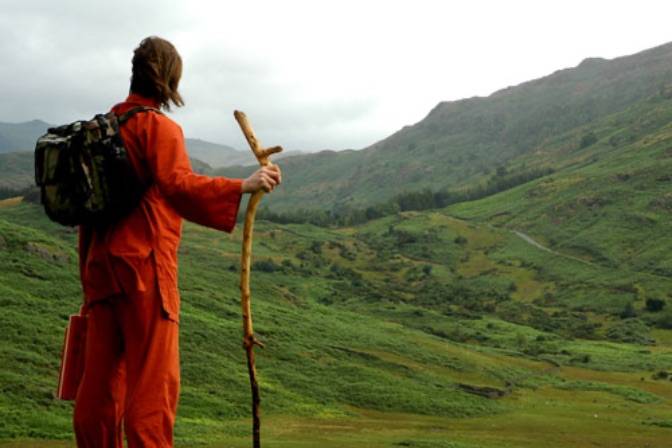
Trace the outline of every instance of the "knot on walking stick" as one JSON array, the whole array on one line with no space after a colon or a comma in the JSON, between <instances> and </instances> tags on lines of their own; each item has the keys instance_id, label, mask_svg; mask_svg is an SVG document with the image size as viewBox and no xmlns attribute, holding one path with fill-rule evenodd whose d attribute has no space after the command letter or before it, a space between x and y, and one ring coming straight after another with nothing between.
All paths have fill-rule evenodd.
<instances>
[{"instance_id":1,"label":"knot on walking stick","mask_svg":"<svg viewBox=\"0 0 672 448\"><path fill-rule=\"evenodd\" d=\"M253 335L245 335L243 339L243 348L248 349L254 346L257 346L263 349L265 346L262 342Z\"/></svg>"},{"instance_id":2,"label":"knot on walking stick","mask_svg":"<svg viewBox=\"0 0 672 448\"><path fill-rule=\"evenodd\" d=\"M267 148L262 148L249 122L245 113L241 111L234 111L234 116L238 123L253 153L261 166L266 166L270 164L269 156L273 154L281 152L284 149L280 146L275 146Z\"/></svg>"}]
</instances>

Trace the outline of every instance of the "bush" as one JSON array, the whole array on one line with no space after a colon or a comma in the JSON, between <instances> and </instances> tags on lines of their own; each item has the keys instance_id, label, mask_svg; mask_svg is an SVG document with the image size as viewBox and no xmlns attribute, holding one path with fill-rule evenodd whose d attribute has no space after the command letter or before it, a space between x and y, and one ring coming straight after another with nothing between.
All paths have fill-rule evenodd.
<instances>
[{"instance_id":1,"label":"bush","mask_svg":"<svg viewBox=\"0 0 672 448\"><path fill-rule=\"evenodd\" d=\"M591 355L589 354L582 354L574 357L570 359L570 363L580 363L587 364L591 362Z\"/></svg>"},{"instance_id":2,"label":"bush","mask_svg":"<svg viewBox=\"0 0 672 448\"><path fill-rule=\"evenodd\" d=\"M637 314L633 305L630 301L625 306L624 308L618 316L622 319L626 319L633 318L637 316Z\"/></svg>"},{"instance_id":3,"label":"bush","mask_svg":"<svg viewBox=\"0 0 672 448\"><path fill-rule=\"evenodd\" d=\"M459 245L463 245L467 244L468 241L466 237L461 236L457 236L454 240L454 243Z\"/></svg>"},{"instance_id":4,"label":"bush","mask_svg":"<svg viewBox=\"0 0 672 448\"><path fill-rule=\"evenodd\" d=\"M588 147L592 145L598 141L598 138L592 131L588 133L583 135L580 142L580 148L583 149Z\"/></svg>"},{"instance_id":5,"label":"bush","mask_svg":"<svg viewBox=\"0 0 672 448\"><path fill-rule=\"evenodd\" d=\"M645 303L646 309L647 311L654 312L658 312L662 310L665 306L665 301L661 299L652 298L648 298Z\"/></svg>"},{"instance_id":6,"label":"bush","mask_svg":"<svg viewBox=\"0 0 672 448\"><path fill-rule=\"evenodd\" d=\"M281 266L277 264L271 260L261 260L253 263L252 266L252 270L256 271L272 273L281 270Z\"/></svg>"},{"instance_id":7,"label":"bush","mask_svg":"<svg viewBox=\"0 0 672 448\"><path fill-rule=\"evenodd\" d=\"M652 375L652 379L657 380L665 380L672 375L670 373L664 370L662 370L657 372Z\"/></svg>"},{"instance_id":8,"label":"bush","mask_svg":"<svg viewBox=\"0 0 672 448\"><path fill-rule=\"evenodd\" d=\"M313 253L317 254L321 254L322 252L322 242L316 240L311 243L310 249Z\"/></svg>"},{"instance_id":9,"label":"bush","mask_svg":"<svg viewBox=\"0 0 672 448\"><path fill-rule=\"evenodd\" d=\"M618 321L609 328L606 333L607 337L611 340L622 342L640 344L650 344L654 342L648 335L650 328L642 321L639 319L631 318Z\"/></svg>"},{"instance_id":10,"label":"bush","mask_svg":"<svg viewBox=\"0 0 672 448\"><path fill-rule=\"evenodd\" d=\"M672 314L669 310L659 316L655 323L657 327L664 329L672 329Z\"/></svg>"}]
</instances>

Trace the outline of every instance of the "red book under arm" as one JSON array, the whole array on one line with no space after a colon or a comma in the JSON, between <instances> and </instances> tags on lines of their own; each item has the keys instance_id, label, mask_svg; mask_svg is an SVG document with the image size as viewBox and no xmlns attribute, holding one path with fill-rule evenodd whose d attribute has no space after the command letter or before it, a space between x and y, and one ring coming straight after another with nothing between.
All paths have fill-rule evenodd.
<instances>
[{"instance_id":1,"label":"red book under arm","mask_svg":"<svg viewBox=\"0 0 672 448\"><path fill-rule=\"evenodd\" d=\"M65 400L74 400L79 386L84 368L84 357L87 322L87 316L80 314L70 316L68 325L65 331L65 337L63 346L59 379L56 395L58 399Z\"/></svg>"}]
</instances>

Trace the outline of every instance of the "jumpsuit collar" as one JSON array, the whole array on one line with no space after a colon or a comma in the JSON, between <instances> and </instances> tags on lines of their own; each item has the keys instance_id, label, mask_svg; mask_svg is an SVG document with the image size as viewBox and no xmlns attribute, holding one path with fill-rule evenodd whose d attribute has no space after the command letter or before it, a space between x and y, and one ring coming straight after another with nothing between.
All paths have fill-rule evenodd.
<instances>
[{"instance_id":1,"label":"jumpsuit collar","mask_svg":"<svg viewBox=\"0 0 672 448\"><path fill-rule=\"evenodd\" d=\"M135 104L142 106L146 106L153 107L158 109L160 108L159 103L155 100L141 95L136 93L130 93L124 102L128 103Z\"/></svg>"}]
</instances>

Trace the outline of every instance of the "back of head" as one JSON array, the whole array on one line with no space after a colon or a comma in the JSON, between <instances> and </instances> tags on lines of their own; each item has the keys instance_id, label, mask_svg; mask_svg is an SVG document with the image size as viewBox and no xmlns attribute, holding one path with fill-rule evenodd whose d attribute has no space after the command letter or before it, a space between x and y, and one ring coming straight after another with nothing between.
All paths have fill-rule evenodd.
<instances>
[{"instance_id":1,"label":"back of head","mask_svg":"<svg viewBox=\"0 0 672 448\"><path fill-rule=\"evenodd\" d=\"M144 39L135 50L132 62L132 74L130 91L139 95L156 100L162 108L170 110L170 102L179 107L183 106L184 102L178 91L178 87L182 72L182 60L174 46L168 41L158 37L152 36Z\"/></svg>"}]
</instances>

